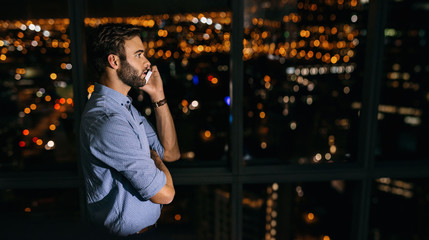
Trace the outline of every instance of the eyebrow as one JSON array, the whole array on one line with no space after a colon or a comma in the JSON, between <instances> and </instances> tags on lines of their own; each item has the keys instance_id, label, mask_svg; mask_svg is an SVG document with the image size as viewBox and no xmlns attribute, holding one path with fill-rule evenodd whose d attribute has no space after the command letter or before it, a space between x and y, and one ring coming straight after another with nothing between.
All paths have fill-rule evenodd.
<instances>
[{"instance_id":1,"label":"eyebrow","mask_svg":"<svg viewBox=\"0 0 429 240\"><path fill-rule=\"evenodd\" d=\"M146 52L143 50L137 50L134 54L142 53Z\"/></svg>"}]
</instances>

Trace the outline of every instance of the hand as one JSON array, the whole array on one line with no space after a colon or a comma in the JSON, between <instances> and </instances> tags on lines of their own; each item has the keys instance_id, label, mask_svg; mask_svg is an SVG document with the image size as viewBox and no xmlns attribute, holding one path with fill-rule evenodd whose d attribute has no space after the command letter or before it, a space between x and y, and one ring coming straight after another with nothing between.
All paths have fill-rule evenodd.
<instances>
[{"instance_id":1,"label":"hand","mask_svg":"<svg viewBox=\"0 0 429 240\"><path fill-rule=\"evenodd\" d=\"M152 150L150 150L151 157L155 163L156 166L159 167L159 163L162 163L162 159L159 156L156 151Z\"/></svg>"},{"instance_id":2,"label":"hand","mask_svg":"<svg viewBox=\"0 0 429 240\"><path fill-rule=\"evenodd\" d=\"M165 98L165 96L163 86L162 79L156 65L151 67L152 74L149 80L145 86L139 88L142 90L146 92L151 98L153 102L156 102L161 100Z\"/></svg>"},{"instance_id":3,"label":"hand","mask_svg":"<svg viewBox=\"0 0 429 240\"><path fill-rule=\"evenodd\" d=\"M151 158L155 160L156 158L160 158L156 151L154 150L150 150Z\"/></svg>"}]
</instances>

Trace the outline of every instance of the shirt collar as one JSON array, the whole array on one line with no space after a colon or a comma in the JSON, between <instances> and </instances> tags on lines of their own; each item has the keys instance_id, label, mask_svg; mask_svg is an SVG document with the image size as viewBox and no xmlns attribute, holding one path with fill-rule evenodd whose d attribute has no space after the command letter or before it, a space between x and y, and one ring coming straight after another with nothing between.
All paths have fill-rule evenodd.
<instances>
[{"instance_id":1,"label":"shirt collar","mask_svg":"<svg viewBox=\"0 0 429 240\"><path fill-rule=\"evenodd\" d=\"M118 103L122 106L125 106L129 110L132 103L132 98L128 96L126 96L119 92L104 85L97 83L95 83L94 86L94 93L97 93L103 95L112 99Z\"/></svg>"}]
</instances>

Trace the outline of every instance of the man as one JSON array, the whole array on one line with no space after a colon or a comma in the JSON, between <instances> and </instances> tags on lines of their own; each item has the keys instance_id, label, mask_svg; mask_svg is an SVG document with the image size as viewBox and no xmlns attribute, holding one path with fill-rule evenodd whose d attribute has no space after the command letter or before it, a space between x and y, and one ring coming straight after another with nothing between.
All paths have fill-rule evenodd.
<instances>
[{"instance_id":1,"label":"man","mask_svg":"<svg viewBox=\"0 0 429 240\"><path fill-rule=\"evenodd\" d=\"M83 112L80 130L80 145L83 171L86 187L86 196L90 219L96 224L102 226L115 235L126 236L145 232L155 224L160 215L162 204L169 204L173 199L175 192L171 176L163 161L175 161L179 159L180 155L175 129L172 117L165 99L162 80L157 67L152 65L145 56L145 49L140 37L141 29L132 25L120 24L105 24L95 29L94 36L92 40L91 53L96 69L100 76L95 85L94 91ZM156 127L158 136L145 118L136 109L131 103L131 98L127 95L131 88L138 88L146 92L152 100L156 119ZM145 77L150 69L152 74L147 84Z\"/></svg>"}]
</instances>

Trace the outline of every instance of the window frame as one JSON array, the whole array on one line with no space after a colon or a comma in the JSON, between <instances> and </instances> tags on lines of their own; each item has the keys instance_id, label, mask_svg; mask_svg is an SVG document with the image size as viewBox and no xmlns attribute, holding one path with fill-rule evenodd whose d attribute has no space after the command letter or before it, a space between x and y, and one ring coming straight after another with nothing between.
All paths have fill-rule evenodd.
<instances>
[{"instance_id":1,"label":"window frame","mask_svg":"<svg viewBox=\"0 0 429 240\"><path fill-rule=\"evenodd\" d=\"M371 190L374 180L381 177L402 178L429 178L429 161L411 162L407 161L395 162L375 162L375 140L382 68L382 61L384 45L384 31L386 20L388 0L370 0L369 7L367 37L368 38L365 59L365 66L359 136L358 157L357 162L319 165L243 166L243 104L241 100L243 96L243 69L242 52L244 13L244 0L232 0L232 31L231 36L230 81L231 109L232 121L230 125L230 162L228 167L215 167L171 168L170 170L176 185L225 184L231 184L231 239L242 240L242 208L243 184L278 182L342 180L352 180L358 182L355 194L359 197L354 207L353 229L351 235L353 239L364 240L369 236L369 225ZM74 93L75 123L75 132L79 129L80 119L86 99L86 87L85 70L86 66L84 24L85 0L68 0L69 7L72 49L72 73ZM80 193L81 219L85 222L85 212L84 185L79 159L77 159L78 172L48 172L0 173L0 189L13 189L30 188L34 189L61 188L78 188Z\"/></svg>"}]
</instances>

